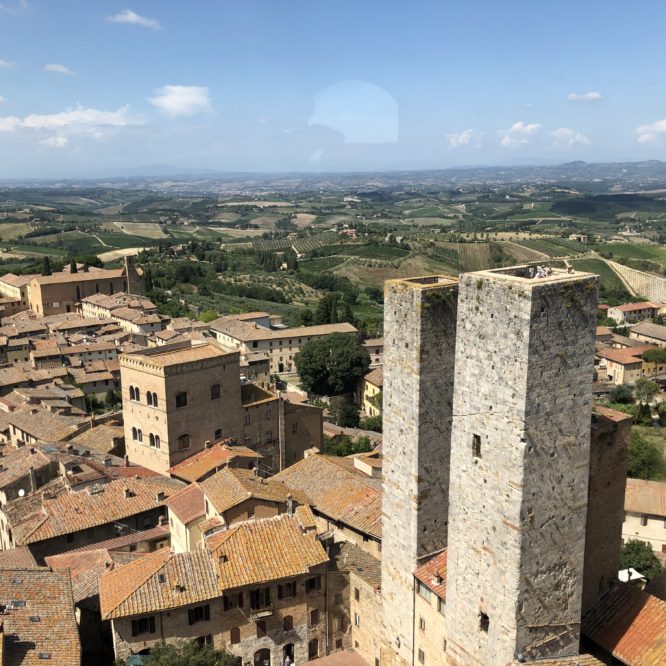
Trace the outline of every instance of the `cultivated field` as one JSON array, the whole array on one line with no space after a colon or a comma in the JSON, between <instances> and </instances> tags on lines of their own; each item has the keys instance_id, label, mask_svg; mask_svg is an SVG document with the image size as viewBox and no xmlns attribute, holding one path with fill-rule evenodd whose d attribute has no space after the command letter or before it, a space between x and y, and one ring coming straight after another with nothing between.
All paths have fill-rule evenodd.
<instances>
[{"instance_id":1,"label":"cultivated field","mask_svg":"<svg viewBox=\"0 0 666 666\"><path fill-rule=\"evenodd\" d=\"M162 230L158 224L154 223L138 223L116 222L115 225L125 234L157 239L167 238L167 236Z\"/></svg>"}]
</instances>

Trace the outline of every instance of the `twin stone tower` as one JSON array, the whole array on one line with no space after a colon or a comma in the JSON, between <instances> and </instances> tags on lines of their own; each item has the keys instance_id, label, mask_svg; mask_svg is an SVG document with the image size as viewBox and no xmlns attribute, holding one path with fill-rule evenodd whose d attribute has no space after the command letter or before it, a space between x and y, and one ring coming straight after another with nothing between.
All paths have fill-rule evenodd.
<instances>
[{"instance_id":1,"label":"twin stone tower","mask_svg":"<svg viewBox=\"0 0 666 666\"><path fill-rule=\"evenodd\" d=\"M423 559L447 547L446 616L446 652L428 663L496 665L578 655L582 609L589 477L593 373L598 276L557 270L545 278L530 278L528 266L463 274L459 280L440 276L387 281L385 299L384 430L382 580L383 612L382 664L413 665L414 570ZM617 553L611 553L606 569L610 580L617 563ZM599 590L606 584L598 573Z\"/></svg>"}]
</instances>

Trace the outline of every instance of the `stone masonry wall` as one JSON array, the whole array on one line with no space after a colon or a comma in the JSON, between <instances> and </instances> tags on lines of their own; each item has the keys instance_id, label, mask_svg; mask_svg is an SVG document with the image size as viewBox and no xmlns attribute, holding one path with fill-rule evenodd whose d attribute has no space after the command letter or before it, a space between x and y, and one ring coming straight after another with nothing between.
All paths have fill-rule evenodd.
<instances>
[{"instance_id":1,"label":"stone masonry wall","mask_svg":"<svg viewBox=\"0 0 666 666\"><path fill-rule=\"evenodd\" d=\"M588 274L562 274L541 280L510 276L500 270L462 275L460 289L453 426L452 435L446 625L448 663L500 665L521 657L526 661L577 654L579 640L588 477L595 320L598 278Z\"/></svg>"},{"instance_id":2,"label":"stone masonry wall","mask_svg":"<svg viewBox=\"0 0 666 666\"><path fill-rule=\"evenodd\" d=\"M396 653L395 664L411 664L413 644L413 572L420 558L446 547L447 531L450 439L457 304L457 280L434 277L387 281L385 292L385 329L383 473L382 574L383 619L384 641L391 649L382 649L385 655Z\"/></svg>"},{"instance_id":3,"label":"stone masonry wall","mask_svg":"<svg viewBox=\"0 0 666 666\"><path fill-rule=\"evenodd\" d=\"M628 415L605 408L597 407L598 412L592 415L590 462L583 595L583 612L593 606L599 597L610 590L617 582L624 516L624 505L630 432L632 419Z\"/></svg>"}]
</instances>

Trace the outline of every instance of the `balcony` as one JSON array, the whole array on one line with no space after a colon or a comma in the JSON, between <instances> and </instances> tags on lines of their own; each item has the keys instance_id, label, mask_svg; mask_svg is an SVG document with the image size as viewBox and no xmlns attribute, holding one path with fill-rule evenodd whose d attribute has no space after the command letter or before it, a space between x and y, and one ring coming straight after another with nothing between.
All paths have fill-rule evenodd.
<instances>
[{"instance_id":1,"label":"balcony","mask_svg":"<svg viewBox=\"0 0 666 666\"><path fill-rule=\"evenodd\" d=\"M256 621L256 620L272 616L274 612L274 608L272 603L258 608L251 608L249 614L251 620Z\"/></svg>"}]
</instances>

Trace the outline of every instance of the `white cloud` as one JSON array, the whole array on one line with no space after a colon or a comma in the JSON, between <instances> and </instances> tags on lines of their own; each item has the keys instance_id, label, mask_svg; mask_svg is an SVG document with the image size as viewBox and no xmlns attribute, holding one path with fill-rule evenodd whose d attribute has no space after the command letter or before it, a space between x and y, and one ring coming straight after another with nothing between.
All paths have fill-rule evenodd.
<instances>
[{"instance_id":1,"label":"white cloud","mask_svg":"<svg viewBox=\"0 0 666 666\"><path fill-rule=\"evenodd\" d=\"M68 141L68 137L61 135L56 135L38 142L41 144L50 147L57 148L61 148L67 145Z\"/></svg>"},{"instance_id":2,"label":"white cloud","mask_svg":"<svg viewBox=\"0 0 666 666\"><path fill-rule=\"evenodd\" d=\"M140 124L139 120L129 116L129 106L120 107L117 111L105 111L77 106L78 107L54 114L32 114L25 117L22 122L22 127L40 129L68 128L81 129L97 126L108 126L121 127Z\"/></svg>"},{"instance_id":3,"label":"white cloud","mask_svg":"<svg viewBox=\"0 0 666 666\"><path fill-rule=\"evenodd\" d=\"M113 23L131 24L155 30L161 30L161 25L159 21L142 16L129 9L126 9L112 16L108 16L106 20Z\"/></svg>"},{"instance_id":4,"label":"white cloud","mask_svg":"<svg viewBox=\"0 0 666 666\"><path fill-rule=\"evenodd\" d=\"M16 130L21 124L21 119L15 116L8 116L4 117L0 117L0 132L12 132Z\"/></svg>"},{"instance_id":5,"label":"white cloud","mask_svg":"<svg viewBox=\"0 0 666 666\"><path fill-rule=\"evenodd\" d=\"M73 75L76 73L64 65L59 63L49 63L44 66L44 71L62 74L67 75Z\"/></svg>"},{"instance_id":6,"label":"white cloud","mask_svg":"<svg viewBox=\"0 0 666 666\"><path fill-rule=\"evenodd\" d=\"M156 96L148 99L149 102L158 108L165 114L172 117L181 116L191 116L200 113L211 111L212 107L207 87L195 86L167 85L156 90Z\"/></svg>"},{"instance_id":7,"label":"white cloud","mask_svg":"<svg viewBox=\"0 0 666 666\"><path fill-rule=\"evenodd\" d=\"M450 148L455 148L463 146L468 146L479 147L484 133L470 128L457 133L451 133L447 135Z\"/></svg>"},{"instance_id":8,"label":"white cloud","mask_svg":"<svg viewBox=\"0 0 666 666\"><path fill-rule=\"evenodd\" d=\"M508 129L501 132L502 137L499 143L505 147L516 147L520 145L525 145L531 143L531 138L541 129L542 125L537 123L526 124L522 121L518 121Z\"/></svg>"},{"instance_id":9,"label":"white cloud","mask_svg":"<svg viewBox=\"0 0 666 666\"><path fill-rule=\"evenodd\" d=\"M14 68L16 63L7 60L1 59L0 60L0 69L10 69Z\"/></svg>"},{"instance_id":10,"label":"white cloud","mask_svg":"<svg viewBox=\"0 0 666 666\"><path fill-rule=\"evenodd\" d=\"M551 132L554 139L554 143L561 146L572 147L578 144L589 144L590 142L589 138L583 134L574 130L567 128L560 128Z\"/></svg>"},{"instance_id":11,"label":"white cloud","mask_svg":"<svg viewBox=\"0 0 666 666\"><path fill-rule=\"evenodd\" d=\"M4 103L6 101L4 97L2 96L0 96L0 104Z\"/></svg>"},{"instance_id":12,"label":"white cloud","mask_svg":"<svg viewBox=\"0 0 666 666\"><path fill-rule=\"evenodd\" d=\"M602 100L603 96L600 92L596 91L591 91L583 93L570 93L566 96L568 101L577 102L594 102Z\"/></svg>"},{"instance_id":13,"label":"white cloud","mask_svg":"<svg viewBox=\"0 0 666 666\"><path fill-rule=\"evenodd\" d=\"M652 124L648 124L640 126L634 131L637 133L637 141L640 143L645 143L654 141L657 139L658 135L666 133L666 119L662 119Z\"/></svg>"}]
</instances>

